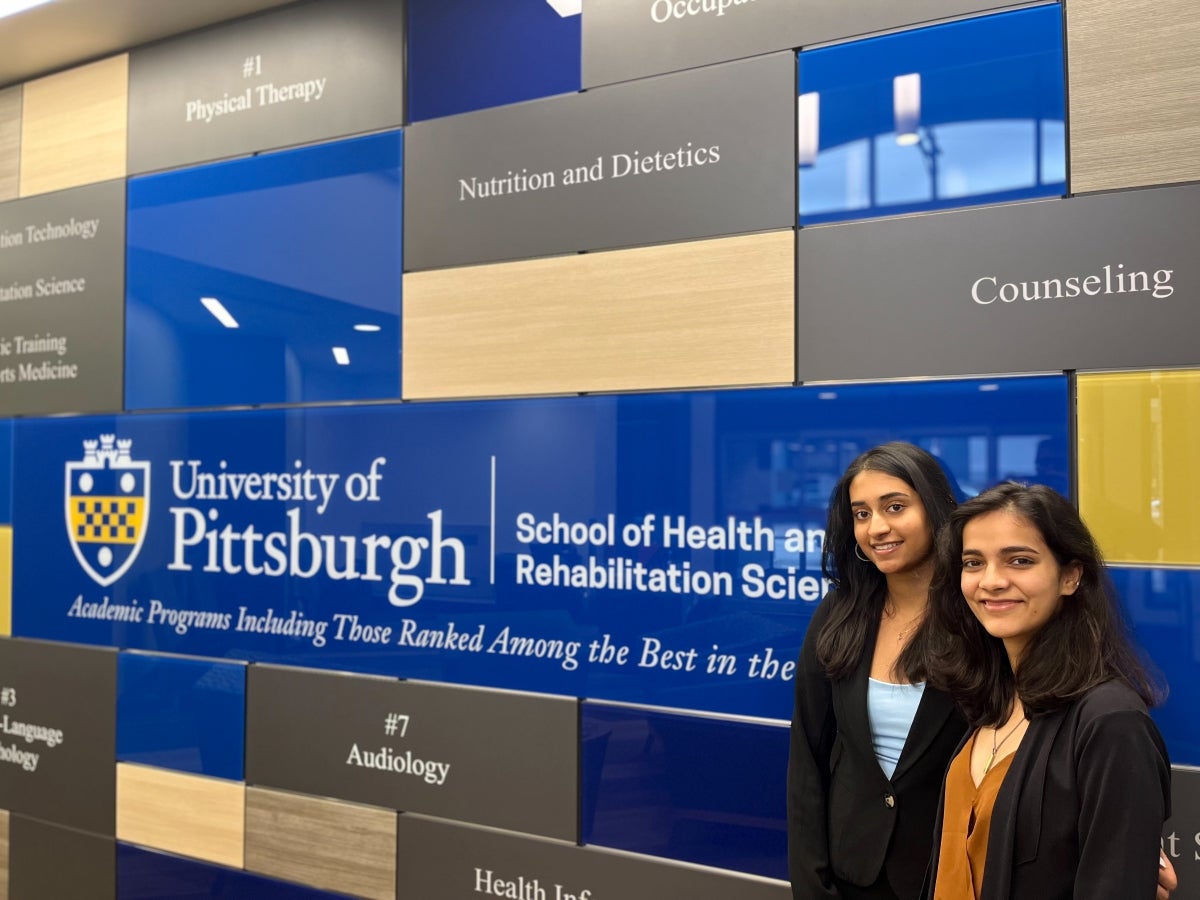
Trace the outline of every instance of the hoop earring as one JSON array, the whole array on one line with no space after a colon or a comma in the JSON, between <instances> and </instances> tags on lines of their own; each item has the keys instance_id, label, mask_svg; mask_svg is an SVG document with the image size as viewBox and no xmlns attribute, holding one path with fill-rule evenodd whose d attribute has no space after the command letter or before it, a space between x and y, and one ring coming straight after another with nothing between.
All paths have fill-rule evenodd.
<instances>
[{"instance_id":1,"label":"hoop earring","mask_svg":"<svg viewBox=\"0 0 1200 900\"><path fill-rule=\"evenodd\" d=\"M858 545L856 541L855 544L854 551L857 558L866 563L870 563L872 561L862 552L860 545Z\"/></svg>"}]
</instances>

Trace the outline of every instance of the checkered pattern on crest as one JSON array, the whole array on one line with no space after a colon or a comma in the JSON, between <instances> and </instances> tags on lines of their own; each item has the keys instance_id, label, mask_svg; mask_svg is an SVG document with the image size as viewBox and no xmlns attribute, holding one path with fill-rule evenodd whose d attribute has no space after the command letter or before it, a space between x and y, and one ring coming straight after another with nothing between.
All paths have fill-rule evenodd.
<instances>
[{"instance_id":1,"label":"checkered pattern on crest","mask_svg":"<svg viewBox=\"0 0 1200 900\"><path fill-rule=\"evenodd\" d=\"M137 544L145 509L145 499L115 496L72 497L71 529L76 541L82 543L102 543Z\"/></svg>"}]
</instances>

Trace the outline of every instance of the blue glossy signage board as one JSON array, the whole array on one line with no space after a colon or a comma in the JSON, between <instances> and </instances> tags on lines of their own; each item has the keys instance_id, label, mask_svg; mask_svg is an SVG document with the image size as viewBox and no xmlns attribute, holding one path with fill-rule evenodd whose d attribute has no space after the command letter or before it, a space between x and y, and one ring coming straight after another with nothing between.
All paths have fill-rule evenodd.
<instances>
[{"instance_id":1,"label":"blue glossy signage board","mask_svg":"<svg viewBox=\"0 0 1200 900\"><path fill-rule=\"evenodd\" d=\"M1058 196L1066 192L1065 64L1062 7L1055 4L962 20L799 53L798 104L799 221L801 225Z\"/></svg>"},{"instance_id":2,"label":"blue glossy signage board","mask_svg":"<svg viewBox=\"0 0 1200 900\"><path fill-rule=\"evenodd\" d=\"M810 614L825 589L819 566L827 499L840 471L860 452L886 439L912 439L941 456L965 495L1007 476L1035 478L1039 444L1067 440L1067 379L1039 378L620 396L25 420L14 422L14 634L217 657L229 657L780 718L790 716L792 664Z\"/></svg>"},{"instance_id":3,"label":"blue glossy signage board","mask_svg":"<svg viewBox=\"0 0 1200 900\"><path fill-rule=\"evenodd\" d=\"M239 404L394 399L400 397L400 340L403 138L395 131L129 180L128 198L125 343L126 409L161 409Z\"/></svg>"},{"instance_id":4,"label":"blue glossy signage board","mask_svg":"<svg viewBox=\"0 0 1200 900\"><path fill-rule=\"evenodd\" d=\"M484 0L408 0L407 46L408 121L412 122L579 90L581 85L581 11L563 0Z\"/></svg>"}]
</instances>

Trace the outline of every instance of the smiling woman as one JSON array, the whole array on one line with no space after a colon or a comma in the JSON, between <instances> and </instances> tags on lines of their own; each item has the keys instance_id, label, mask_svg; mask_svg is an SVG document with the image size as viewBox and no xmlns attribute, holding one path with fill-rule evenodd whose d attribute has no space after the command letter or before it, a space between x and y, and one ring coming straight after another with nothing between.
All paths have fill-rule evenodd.
<instances>
[{"instance_id":1,"label":"smiling woman","mask_svg":"<svg viewBox=\"0 0 1200 900\"><path fill-rule=\"evenodd\" d=\"M950 766L937 819L936 853L923 897L935 900L1002 900L1013 897L1149 899L1157 893L1160 828L1170 812L1170 767L1163 741L1146 710L1160 695L1129 641L1096 544L1073 506L1050 488L1008 482L971 499L955 510L939 538L928 620L929 683L954 696L972 724Z\"/></svg>"}]
</instances>

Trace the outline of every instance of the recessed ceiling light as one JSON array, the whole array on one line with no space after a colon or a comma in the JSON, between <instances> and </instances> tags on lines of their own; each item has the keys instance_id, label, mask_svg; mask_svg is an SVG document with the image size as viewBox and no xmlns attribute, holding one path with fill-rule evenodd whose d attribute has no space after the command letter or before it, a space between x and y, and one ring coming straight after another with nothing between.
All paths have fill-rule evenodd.
<instances>
[{"instance_id":1,"label":"recessed ceiling light","mask_svg":"<svg viewBox=\"0 0 1200 900\"><path fill-rule=\"evenodd\" d=\"M338 365L346 366L350 364L350 358L346 347L339 346L333 346L332 351L333 355Z\"/></svg>"},{"instance_id":2,"label":"recessed ceiling light","mask_svg":"<svg viewBox=\"0 0 1200 900\"><path fill-rule=\"evenodd\" d=\"M239 327L239 323L229 312L218 299L211 297L203 297L199 300L211 314L223 325L227 328L235 329Z\"/></svg>"},{"instance_id":3,"label":"recessed ceiling light","mask_svg":"<svg viewBox=\"0 0 1200 900\"><path fill-rule=\"evenodd\" d=\"M10 16L27 10L45 3L50 2L50 0L0 0L0 18Z\"/></svg>"},{"instance_id":4,"label":"recessed ceiling light","mask_svg":"<svg viewBox=\"0 0 1200 900\"><path fill-rule=\"evenodd\" d=\"M373 324L361 323L353 326L353 330L360 332L370 332L368 333L378 332L381 330L381 326Z\"/></svg>"}]
</instances>

